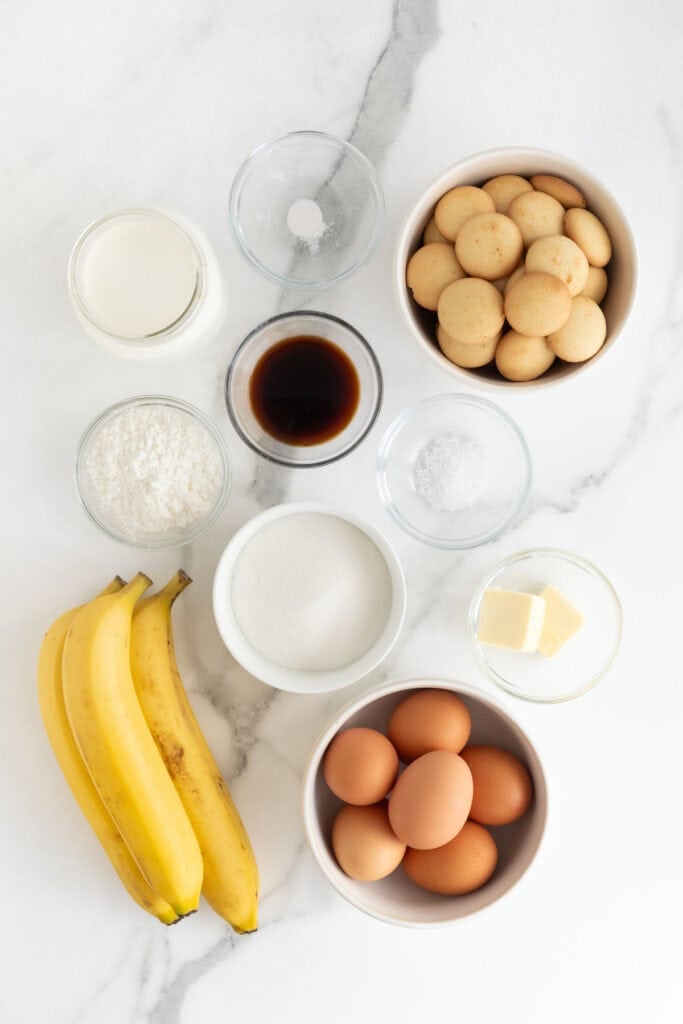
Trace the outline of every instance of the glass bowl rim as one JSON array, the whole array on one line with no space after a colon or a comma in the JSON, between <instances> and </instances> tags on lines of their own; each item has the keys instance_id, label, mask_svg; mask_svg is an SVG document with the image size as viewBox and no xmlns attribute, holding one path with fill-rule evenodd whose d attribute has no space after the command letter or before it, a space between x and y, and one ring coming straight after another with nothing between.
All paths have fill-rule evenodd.
<instances>
[{"instance_id":1,"label":"glass bowl rim","mask_svg":"<svg viewBox=\"0 0 683 1024\"><path fill-rule=\"evenodd\" d=\"M581 696L596 686L610 670L620 649L623 632L623 607L615 588L605 573L589 560L566 549L553 547L530 547L513 553L496 564L479 582L470 601L467 619L467 627L471 648L479 667L492 682L507 693L531 703L544 704L556 704L563 703ZM557 558L585 571L604 586L611 599L616 615L616 638L610 654L601 669L589 679L587 683L572 692L556 696L533 695L512 687L504 677L492 668L482 651L476 637L476 613L484 592L498 575L518 562L539 556Z\"/></svg>"},{"instance_id":2,"label":"glass bowl rim","mask_svg":"<svg viewBox=\"0 0 683 1024\"><path fill-rule=\"evenodd\" d=\"M225 506L231 485L232 473L226 442L215 423L197 407L181 399L161 394L145 394L121 400L107 407L92 419L81 435L76 448L73 464L73 477L81 506L92 523L111 539L131 547L144 550L170 550L182 547L195 541L215 523ZM89 505L81 489L79 477L85 451L88 443L105 420L126 409L146 405L157 405L175 408L190 415L193 419L207 429L215 444L219 454L222 472L220 486L215 504L203 519L196 521L202 524L199 528L188 526L180 538L167 541L161 540L150 541L132 540L104 524Z\"/></svg>"},{"instance_id":3,"label":"glass bowl rim","mask_svg":"<svg viewBox=\"0 0 683 1024\"><path fill-rule=\"evenodd\" d=\"M232 237L239 251L251 266L268 279L279 285L295 290L317 291L332 287L348 279L366 264L377 247L385 224L386 206L383 192L377 171L367 157L353 144L331 133L315 130L296 130L259 144L245 159L234 176L229 197L229 224ZM248 174L261 158L286 141L305 138L334 143L344 152L351 156L364 171L369 183L375 206L375 222L362 256L342 271L334 275L316 280L302 280L285 276L270 269L255 256L245 239L238 213L239 200Z\"/></svg>"},{"instance_id":4,"label":"glass bowl rim","mask_svg":"<svg viewBox=\"0 0 683 1024\"><path fill-rule=\"evenodd\" d=\"M521 429L509 413L487 398L462 392L443 392L424 398L402 410L395 418L384 433L377 452L375 474L380 498L385 509L402 529L417 540L435 547L447 550L469 550L483 545L497 538L514 523L527 502L532 485L533 471L530 449ZM441 538L425 533L412 525L402 516L391 496L386 478L386 466L393 443L407 423L421 412L444 401L481 409L495 416L517 440L522 454L524 477L520 493L512 509L502 521L492 530L466 541Z\"/></svg>"},{"instance_id":5,"label":"glass bowl rim","mask_svg":"<svg viewBox=\"0 0 683 1024\"><path fill-rule=\"evenodd\" d=\"M274 315L259 324L248 333L233 354L226 372L224 390L224 398L229 418L240 439L257 454L273 464L299 469L317 468L334 463L354 451L368 435L376 423L383 403L384 391L383 377L380 363L373 349L365 337L351 324L337 316L319 311L305 310L301 309ZM248 436L237 419L231 396L231 385L235 366L239 357L253 341L257 334L274 324L287 319L301 316L332 322L348 330L365 351L368 356L377 388L377 397L368 421L359 435L351 444L339 452L313 462L302 463L284 456L277 456L262 449L253 439Z\"/></svg>"}]
</instances>

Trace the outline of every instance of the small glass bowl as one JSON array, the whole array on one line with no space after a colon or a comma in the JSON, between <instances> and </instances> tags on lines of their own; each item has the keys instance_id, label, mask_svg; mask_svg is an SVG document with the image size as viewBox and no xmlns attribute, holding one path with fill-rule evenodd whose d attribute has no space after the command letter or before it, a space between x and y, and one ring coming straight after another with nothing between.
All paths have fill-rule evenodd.
<instances>
[{"instance_id":1,"label":"small glass bowl","mask_svg":"<svg viewBox=\"0 0 683 1024\"><path fill-rule=\"evenodd\" d=\"M335 285L349 277L367 261L378 244L384 221L384 199L375 169L355 147L332 135L316 131L298 131L278 138L257 148L240 168L233 182L230 197L230 221L233 237L242 254L260 273L285 288L320 289ZM288 227L288 217L298 208L293 205L302 200L317 204L324 227L318 236L315 221L297 235Z\"/></svg>"},{"instance_id":2,"label":"small glass bowl","mask_svg":"<svg viewBox=\"0 0 683 1024\"><path fill-rule=\"evenodd\" d=\"M319 312L298 311L274 316L257 327L246 337L233 357L226 376L225 397L228 413L234 427L244 442L261 456L275 463L292 467L318 467L340 459L355 449L369 433L380 411L383 394L382 375L378 360L368 343L358 331L342 319ZM252 374L262 355L276 343L298 335L321 337L339 347L351 361L357 373L360 385L358 405L350 421L340 433L324 442L308 445L294 445L283 442L268 433L255 417L250 400L250 383Z\"/></svg>"},{"instance_id":3,"label":"small glass bowl","mask_svg":"<svg viewBox=\"0 0 683 1024\"><path fill-rule=\"evenodd\" d=\"M475 656L481 668L493 682L515 696L534 702L558 703L577 697L591 689L610 669L620 645L623 619L620 601L612 585L601 571L585 559L563 550L538 548L521 551L502 561L480 583L471 602L468 620L468 631ZM493 587L539 594L547 584L555 586L584 615L584 623L576 634L552 657L512 652L479 643L477 637L482 599L485 591Z\"/></svg>"},{"instance_id":4,"label":"small glass bowl","mask_svg":"<svg viewBox=\"0 0 683 1024\"><path fill-rule=\"evenodd\" d=\"M214 523L224 507L230 487L231 471L225 441L215 424L197 408L181 400L161 395L152 395L133 398L116 403L97 416L89 425L79 441L75 458L75 481L81 503L90 520L110 538L130 546L150 550L159 550L181 547L194 541ZM186 527L156 533L138 534L124 530L108 516L106 509L101 506L87 467L88 453L100 430L121 414L131 408L147 406L173 408L185 414L210 436L220 460L221 478L213 504L207 513Z\"/></svg>"},{"instance_id":5,"label":"small glass bowl","mask_svg":"<svg viewBox=\"0 0 683 1024\"><path fill-rule=\"evenodd\" d=\"M524 437L513 419L488 400L458 393L432 396L403 411L389 427L380 445L377 461L377 483L381 499L389 513L404 530L422 542L446 549L466 549L483 544L497 537L516 518L528 498L532 475L530 454ZM443 435L453 435L465 441L475 442L480 448L482 460L481 487L477 500L469 507L454 511L436 510L417 492L414 475L416 462L421 452L430 441Z\"/></svg>"}]
</instances>

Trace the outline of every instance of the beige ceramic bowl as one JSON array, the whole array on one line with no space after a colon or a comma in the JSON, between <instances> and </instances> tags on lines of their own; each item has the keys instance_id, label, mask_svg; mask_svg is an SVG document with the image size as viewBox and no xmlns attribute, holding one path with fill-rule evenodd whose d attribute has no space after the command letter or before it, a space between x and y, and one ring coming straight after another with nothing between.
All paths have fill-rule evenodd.
<instances>
[{"instance_id":1,"label":"beige ceramic bowl","mask_svg":"<svg viewBox=\"0 0 683 1024\"><path fill-rule=\"evenodd\" d=\"M544 832L547 814L547 791L545 777L537 751L521 728L501 706L483 692L459 682L433 679L419 679L386 684L346 706L329 724L314 747L304 776L303 795L303 812L306 834L313 854L324 875L337 891L355 907L374 917L396 925L422 927L446 924L466 917L491 905L521 879L536 855ZM390 876L378 882L366 883L351 880L338 867L330 843L332 823L341 803L329 790L323 777L322 760L329 743L339 730L355 726L366 726L384 731L394 707L411 692L423 688L441 688L455 693L466 702L472 718L472 742L498 745L512 752L525 763L533 779L535 795L532 807L520 820L508 826L490 829L498 844L499 860L493 878L479 890L463 896L440 896L421 889L407 878L400 867Z\"/></svg>"},{"instance_id":2,"label":"beige ceramic bowl","mask_svg":"<svg viewBox=\"0 0 683 1024\"><path fill-rule=\"evenodd\" d=\"M575 378L603 359L611 350L629 314L635 293L637 266L635 243L623 211L606 188L582 167L561 155L539 149L511 147L489 151L465 158L441 174L422 195L408 215L400 232L394 256L394 281L399 308L424 354L454 377L471 386L512 390L526 390ZM452 187L466 184L479 185L498 174L515 173L526 177L540 173L554 174L573 182L585 195L588 207L605 225L612 239L613 255L608 267L609 289L602 305L607 321L607 339L598 354L585 363L571 364L556 361L547 373L536 380L524 383L509 382L499 375L494 365L478 370L463 369L450 362L440 351L435 338L435 315L424 310L415 303L405 281L406 266L411 255L422 243L422 235L439 198Z\"/></svg>"}]
</instances>

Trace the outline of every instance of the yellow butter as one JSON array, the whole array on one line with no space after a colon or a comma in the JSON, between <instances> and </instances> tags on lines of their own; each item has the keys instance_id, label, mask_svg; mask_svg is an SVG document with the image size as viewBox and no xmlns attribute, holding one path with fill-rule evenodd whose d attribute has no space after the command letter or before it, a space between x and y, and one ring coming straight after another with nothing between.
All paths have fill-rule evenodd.
<instances>
[{"instance_id":1,"label":"yellow butter","mask_svg":"<svg viewBox=\"0 0 683 1024\"><path fill-rule=\"evenodd\" d=\"M583 625L584 617L564 596L555 586L547 585L540 596L545 601L545 616L538 646L538 650L547 657L553 657L564 645Z\"/></svg>"},{"instance_id":2,"label":"yellow butter","mask_svg":"<svg viewBox=\"0 0 683 1024\"><path fill-rule=\"evenodd\" d=\"M479 642L513 651L531 653L537 650L543 627L545 612L545 601L539 596L496 588L485 590L482 601L477 637Z\"/></svg>"}]
</instances>

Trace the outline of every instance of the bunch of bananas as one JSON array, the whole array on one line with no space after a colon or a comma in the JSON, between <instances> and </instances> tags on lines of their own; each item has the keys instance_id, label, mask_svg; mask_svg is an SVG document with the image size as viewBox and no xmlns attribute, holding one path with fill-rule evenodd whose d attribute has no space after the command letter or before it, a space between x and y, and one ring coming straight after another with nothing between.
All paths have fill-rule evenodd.
<instances>
[{"instance_id":1,"label":"bunch of bananas","mask_svg":"<svg viewBox=\"0 0 683 1024\"><path fill-rule=\"evenodd\" d=\"M169 925L197 910L201 891L214 910L238 932L251 932L257 928L258 872L249 839L185 693L175 658L170 611L175 599L192 580L181 570L158 593L142 597L152 582L141 572L127 584L118 577L90 603L66 612L51 625L41 647L38 672L40 707L50 742L70 788L128 892L141 907Z\"/></svg>"}]
</instances>

